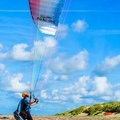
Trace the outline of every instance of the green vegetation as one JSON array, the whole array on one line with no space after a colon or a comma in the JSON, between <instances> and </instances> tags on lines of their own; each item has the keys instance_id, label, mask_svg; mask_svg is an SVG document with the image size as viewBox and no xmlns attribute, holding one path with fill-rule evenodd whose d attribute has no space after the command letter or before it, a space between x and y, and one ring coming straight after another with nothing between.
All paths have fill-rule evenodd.
<instances>
[{"instance_id":1,"label":"green vegetation","mask_svg":"<svg viewBox=\"0 0 120 120\"><path fill-rule=\"evenodd\" d=\"M55 115L60 116L77 116L81 114L82 113L84 113L88 115L94 115L92 116L100 114L103 112L109 112L116 113L120 113L120 102L110 102L108 103L101 103L95 104L92 106L82 106L73 110L64 112L65 113L59 113Z\"/></svg>"}]
</instances>

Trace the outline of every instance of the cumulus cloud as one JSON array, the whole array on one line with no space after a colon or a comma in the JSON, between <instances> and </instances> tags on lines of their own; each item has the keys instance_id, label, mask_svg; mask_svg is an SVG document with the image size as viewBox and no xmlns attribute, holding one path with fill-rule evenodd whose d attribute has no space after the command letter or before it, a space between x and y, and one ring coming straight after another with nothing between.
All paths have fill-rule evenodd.
<instances>
[{"instance_id":1,"label":"cumulus cloud","mask_svg":"<svg viewBox=\"0 0 120 120\"><path fill-rule=\"evenodd\" d=\"M57 95L53 97L54 102L55 101L62 102L60 101L65 101L67 99L66 96L62 95L57 96L59 95Z\"/></svg>"},{"instance_id":2,"label":"cumulus cloud","mask_svg":"<svg viewBox=\"0 0 120 120\"><path fill-rule=\"evenodd\" d=\"M4 47L0 42L0 60L3 60L9 58L11 56L7 53L9 52L5 52L6 47L5 49Z\"/></svg>"},{"instance_id":3,"label":"cumulus cloud","mask_svg":"<svg viewBox=\"0 0 120 120\"><path fill-rule=\"evenodd\" d=\"M8 59L8 58L19 61L30 61L34 59L39 59L47 57L51 55L52 55L56 48L57 44L56 40L52 37L44 37L44 39L42 40L36 40L34 43L34 44L33 48L31 48L26 44L22 43L14 45L12 49L12 50L7 51L7 52L2 51L4 47L2 46L4 45L0 44L0 60Z\"/></svg>"},{"instance_id":4,"label":"cumulus cloud","mask_svg":"<svg viewBox=\"0 0 120 120\"><path fill-rule=\"evenodd\" d=\"M48 98L48 94L47 94L46 90L42 90L41 92L41 96L43 99L47 99Z\"/></svg>"},{"instance_id":5,"label":"cumulus cloud","mask_svg":"<svg viewBox=\"0 0 120 120\"><path fill-rule=\"evenodd\" d=\"M74 103L79 103L81 100L81 96L79 95L72 95L71 98L72 99Z\"/></svg>"},{"instance_id":6,"label":"cumulus cloud","mask_svg":"<svg viewBox=\"0 0 120 120\"><path fill-rule=\"evenodd\" d=\"M3 46L0 42L0 52L3 48Z\"/></svg>"},{"instance_id":7,"label":"cumulus cloud","mask_svg":"<svg viewBox=\"0 0 120 120\"><path fill-rule=\"evenodd\" d=\"M58 90L53 90L52 93L52 95L57 95L58 94Z\"/></svg>"},{"instance_id":8,"label":"cumulus cloud","mask_svg":"<svg viewBox=\"0 0 120 120\"><path fill-rule=\"evenodd\" d=\"M68 29L69 27L67 25L59 24L57 32L57 37L64 38L67 36Z\"/></svg>"},{"instance_id":9,"label":"cumulus cloud","mask_svg":"<svg viewBox=\"0 0 120 120\"><path fill-rule=\"evenodd\" d=\"M55 101L64 102L68 100L68 101L73 100L71 101L78 102L81 98L81 96L87 94L87 83L89 79L89 76L83 76L81 77L80 77L78 81L74 84L68 87L62 88L62 90L55 89L51 91L47 90L43 90L41 93L41 97L44 99L47 99L51 101Z\"/></svg>"},{"instance_id":10,"label":"cumulus cloud","mask_svg":"<svg viewBox=\"0 0 120 120\"><path fill-rule=\"evenodd\" d=\"M10 75L8 71L6 72L5 72L3 77L1 81L1 87L2 85L1 89L8 91L19 92L29 90L29 84L27 83L22 82L23 75L21 73Z\"/></svg>"},{"instance_id":11,"label":"cumulus cloud","mask_svg":"<svg viewBox=\"0 0 120 120\"><path fill-rule=\"evenodd\" d=\"M119 65L120 65L120 55L119 55L117 56L116 56L112 58L107 58L98 65L97 66L94 71L95 73L96 74L100 76L101 76L105 75L109 73L115 68Z\"/></svg>"},{"instance_id":12,"label":"cumulus cloud","mask_svg":"<svg viewBox=\"0 0 120 120\"><path fill-rule=\"evenodd\" d=\"M51 90L51 91L46 89L43 93L41 97L44 99L50 101L48 100L55 102L53 101L66 102L71 102L69 101L76 103L82 103L82 104L86 103L93 104L97 102L97 101L102 102L116 100L120 100L120 85L113 85L110 83L108 81L107 77L102 77L94 76L94 78L93 79L88 76L81 76L75 83L58 90L58 89Z\"/></svg>"},{"instance_id":13,"label":"cumulus cloud","mask_svg":"<svg viewBox=\"0 0 120 120\"><path fill-rule=\"evenodd\" d=\"M78 81L74 84L68 87L66 87L62 90L64 95L65 93L66 95L69 94L74 95L78 95L82 96L83 95L87 95L87 84L89 80L89 76L84 76L80 77Z\"/></svg>"},{"instance_id":14,"label":"cumulus cloud","mask_svg":"<svg viewBox=\"0 0 120 120\"><path fill-rule=\"evenodd\" d=\"M26 51L25 49L29 47L28 46L27 44L18 44L13 47L12 55L13 59L18 60L30 60L31 58L31 52Z\"/></svg>"},{"instance_id":15,"label":"cumulus cloud","mask_svg":"<svg viewBox=\"0 0 120 120\"><path fill-rule=\"evenodd\" d=\"M101 77L95 76L93 83L93 86L91 92L88 94L93 95L102 95L103 93L103 95L107 94L107 96L110 92L111 94L111 83L110 85L107 81L107 78L105 77ZM109 91L109 92L108 93L108 91Z\"/></svg>"},{"instance_id":16,"label":"cumulus cloud","mask_svg":"<svg viewBox=\"0 0 120 120\"><path fill-rule=\"evenodd\" d=\"M18 74L16 74L11 77L10 84L10 88L7 88L13 91L19 91L17 92L21 91L24 91L29 90L29 86L26 84L21 82L21 81L23 77L24 76L20 73Z\"/></svg>"},{"instance_id":17,"label":"cumulus cloud","mask_svg":"<svg viewBox=\"0 0 120 120\"><path fill-rule=\"evenodd\" d=\"M73 30L77 32L81 32L85 31L88 26L88 24L83 20L79 20L75 22L72 24L72 26Z\"/></svg>"},{"instance_id":18,"label":"cumulus cloud","mask_svg":"<svg viewBox=\"0 0 120 120\"><path fill-rule=\"evenodd\" d=\"M52 93L52 99L55 100L59 101L62 100L66 100L66 97L63 95L58 93L60 92L57 90L53 90Z\"/></svg>"},{"instance_id":19,"label":"cumulus cloud","mask_svg":"<svg viewBox=\"0 0 120 120\"><path fill-rule=\"evenodd\" d=\"M0 72L4 70L5 69L5 65L1 63L0 64Z\"/></svg>"},{"instance_id":20,"label":"cumulus cloud","mask_svg":"<svg viewBox=\"0 0 120 120\"><path fill-rule=\"evenodd\" d=\"M65 81L68 80L68 76L66 75L62 75L61 74L60 79Z\"/></svg>"},{"instance_id":21,"label":"cumulus cloud","mask_svg":"<svg viewBox=\"0 0 120 120\"><path fill-rule=\"evenodd\" d=\"M54 80L60 80L64 81L68 80L68 76L63 74L64 75L58 75L54 76Z\"/></svg>"},{"instance_id":22,"label":"cumulus cloud","mask_svg":"<svg viewBox=\"0 0 120 120\"><path fill-rule=\"evenodd\" d=\"M67 99L65 95L60 94L58 90L54 90L50 92L51 91L46 90L42 90L41 93L41 98L45 99L43 100L48 100L50 102L54 102L52 103L57 102L58 103L66 100Z\"/></svg>"},{"instance_id":23,"label":"cumulus cloud","mask_svg":"<svg viewBox=\"0 0 120 120\"><path fill-rule=\"evenodd\" d=\"M0 53L0 60L7 59L8 57L8 53L6 52L4 53Z\"/></svg>"},{"instance_id":24,"label":"cumulus cloud","mask_svg":"<svg viewBox=\"0 0 120 120\"><path fill-rule=\"evenodd\" d=\"M120 90L116 91L115 90L114 96L116 100L116 101L120 101Z\"/></svg>"},{"instance_id":25,"label":"cumulus cloud","mask_svg":"<svg viewBox=\"0 0 120 120\"><path fill-rule=\"evenodd\" d=\"M46 70L44 74L42 74L41 78L42 76L42 80L44 80L44 83L49 81L52 76L52 71L50 69L46 69Z\"/></svg>"},{"instance_id":26,"label":"cumulus cloud","mask_svg":"<svg viewBox=\"0 0 120 120\"><path fill-rule=\"evenodd\" d=\"M87 64L88 57L88 53L85 49L84 51L82 51L75 55L69 58L67 58L64 56L59 56L51 61L54 61L51 63L51 67L54 72L62 73L66 74L64 73L69 73L74 72L80 70L84 70L86 68Z\"/></svg>"},{"instance_id":27,"label":"cumulus cloud","mask_svg":"<svg viewBox=\"0 0 120 120\"><path fill-rule=\"evenodd\" d=\"M38 59L45 57L51 56L49 55L53 53L55 49L57 44L56 40L52 37L46 37L45 36L44 41L39 41L39 40L34 43L34 47L32 51L33 51L33 55L31 56L34 56L34 53L36 55L35 58Z\"/></svg>"}]
</instances>

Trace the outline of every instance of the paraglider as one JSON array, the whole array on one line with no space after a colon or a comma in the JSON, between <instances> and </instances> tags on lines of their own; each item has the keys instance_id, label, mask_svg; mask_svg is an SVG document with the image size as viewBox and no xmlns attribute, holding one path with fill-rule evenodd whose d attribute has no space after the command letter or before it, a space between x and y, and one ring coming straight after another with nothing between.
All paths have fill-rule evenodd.
<instances>
[{"instance_id":1,"label":"paraglider","mask_svg":"<svg viewBox=\"0 0 120 120\"><path fill-rule=\"evenodd\" d=\"M29 0L29 5L32 18L34 22L37 27L38 30L42 33L46 35L46 34L52 36L50 35L54 36L56 33L58 27L60 15L61 15L63 4L64 6L64 0ZM25 112L26 114L26 116L20 112L19 114L18 112L18 108L16 109L14 113L14 117L17 119L22 117L24 119L32 120L32 117L29 111L30 107L30 105L34 105L38 103L39 99L35 97L34 93L39 77L40 70L44 59L43 58L42 54L45 54L43 53L39 54L39 47L37 50L38 45L35 44L39 44L39 39L37 38L35 42L34 40L34 47L33 52L34 50L33 62L33 69L32 78L33 84L31 81L30 90L30 94L26 93L28 92L23 92L22 95L23 98L20 103L22 104L20 105L23 106L25 106L25 110L21 107L21 112L23 109ZM31 103L31 99L35 101L33 101ZM29 108L27 111L26 108ZM42 56L37 56L40 55ZM28 100L29 98L29 102ZM18 106L19 108L19 105Z\"/></svg>"},{"instance_id":2,"label":"paraglider","mask_svg":"<svg viewBox=\"0 0 120 120\"><path fill-rule=\"evenodd\" d=\"M65 0L29 0L29 2L30 12L33 20L36 26L38 31L40 31L40 33L54 37L55 37L58 27L60 16L62 12L62 10ZM34 92L35 88L39 78L38 78L40 74L40 70L44 60L44 53L43 46L40 48L43 53L41 54L39 54L38 49L36 45L37 44L39 43L41 38L38 38L38 34L37 33L37 37L35 41L34 42L35 46L34 44L34 54L33 58L34 56L33 62L34 60L33 66L33 70L32 81L34 81L30 83L34 83L31 87L31 93L35 93ZM46 50L48 46L47 44L46 48ZM50 54L50 51L49 52ZM33 92L32 91L33 89Z\"/></svg>"},{"instance_id":3,"label":"paraglider","mask_svg":"<svg viewBox=\"0 0 120 120\"><path fill-rule=\"evenodd\" d=\"M51 35L55 35L55 33L56 33L59 21L59 18L61 14L63 5L64 5L64 0L29 0L30 9L33 20L35 23L37 27L42 33Z\"/></svg>"}]
</instances>

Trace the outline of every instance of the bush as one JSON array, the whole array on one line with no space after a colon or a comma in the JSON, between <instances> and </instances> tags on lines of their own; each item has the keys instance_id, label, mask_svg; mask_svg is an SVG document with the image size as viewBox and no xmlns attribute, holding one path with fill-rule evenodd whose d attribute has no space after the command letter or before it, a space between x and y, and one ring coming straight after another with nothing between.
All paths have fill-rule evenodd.
<instances>
[{"instance_id":1,"label":"bush","mask_svg":"<svg viewBox=\"0 0 120 120\"><path fill-rule=\"evenodd\" d=\"M89 115L97 115L103 112L111 112L120 113L120 102L108 102L110 103L96 104L94 105L89 107L87 106L82 106L76 109L69 111L59 114L55 114L57 115L61 115L66 116L64 115L69 116L73 116L78 115L82 113L87 113Z\"/></svg>"}]
</instances>

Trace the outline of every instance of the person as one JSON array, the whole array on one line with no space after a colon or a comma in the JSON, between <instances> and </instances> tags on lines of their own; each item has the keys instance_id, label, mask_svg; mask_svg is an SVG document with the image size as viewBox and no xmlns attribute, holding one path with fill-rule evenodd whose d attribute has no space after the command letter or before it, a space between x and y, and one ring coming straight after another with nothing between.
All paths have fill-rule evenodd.
<instances>
[{"instance_id":1,"label":"person","mask_svg":"<svg viewBox=\"0 0 120 120\"><path fill-rule=\"evenodd\" d=\"M20 115L24 120L28 119L26 120L33 120L33 119L30 113L31 105L34 105L38 103L38 99L37 98L33 99L35 100L31 102L30 100L30 96L27 92L23 92L22 94L22 98L23 97L21 101L20 111Z\"/></svg>"}]
</instances>

